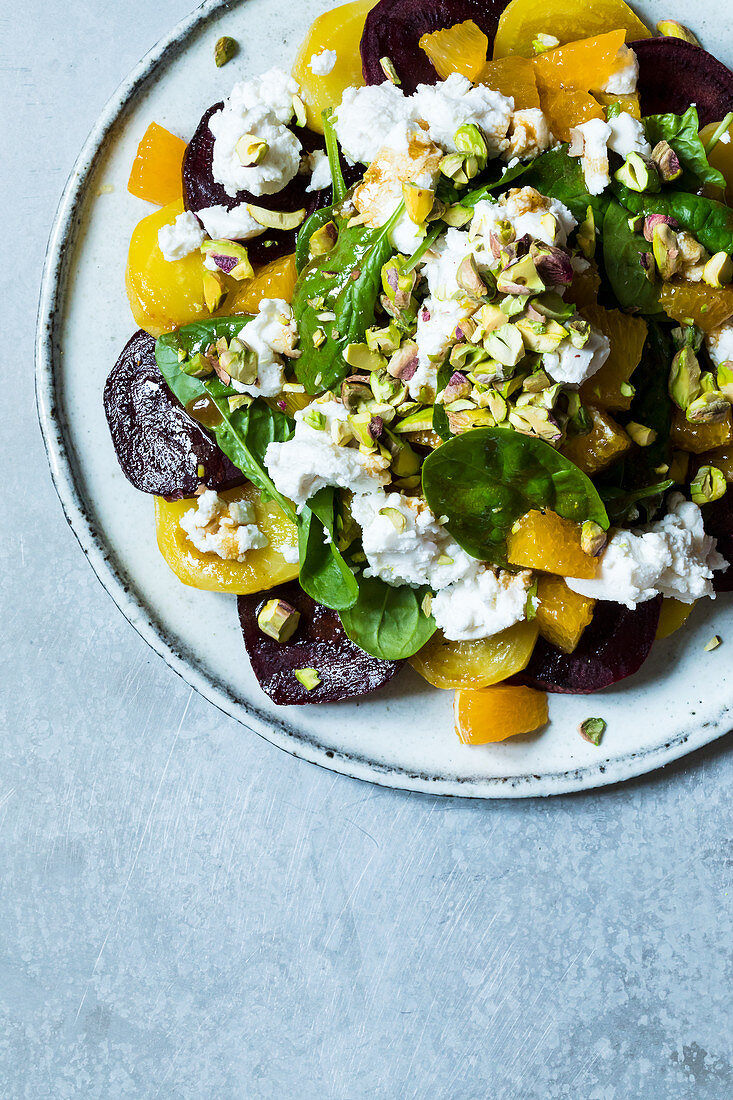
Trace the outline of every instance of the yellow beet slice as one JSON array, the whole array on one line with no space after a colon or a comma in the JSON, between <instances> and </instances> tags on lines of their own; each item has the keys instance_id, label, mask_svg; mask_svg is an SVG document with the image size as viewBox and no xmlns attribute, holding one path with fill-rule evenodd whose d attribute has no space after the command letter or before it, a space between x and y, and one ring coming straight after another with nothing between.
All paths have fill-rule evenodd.
<instances>
[{"instance_id":1,"label":"yellow beet slice","mask_svg":"<svg viewBox=\"0 0 733 1100\"><path fill-rule=\"evenodd\" d=\"M493 52L495 59L516 54L527 57L534 56L533 42L539 33L552 34L563 44L622 28L626 33L626 42L651 37L651 32L622 0L543 0L542 4L534 0L512 0L502 14L495 38Z\"/></svg>"},{"instance_id":2,"label":"yellow beet slice","mask_svg":"<svg viewBox=\"0 0 733 1100\"><path fill-rule=\"evenodd\" d=\"M448 641L439 630L422 649L409 660L413 668L434 687L446 689L464 687L480 688L495 684L524 669L529 661L538 636L537 623L524 621L515 624L492 637L475 641Z\"/></svg>"},{"instance_id":3,"label":"yellow beet slice","mask_svg":"<svg viewBox=\"0 0 733 1100\"><path fill-rule=\"evenodd\" d=\"M530 569L566 576L588 579L595 577L598 567L598 559L584 552L581 546L581 524L564 518L551 511L531 510L515 523L507 539L507 559L510 564Z\"/></svg>"},{"instance_id":4,"label":"yellow beet slice","mask_svg":"<svg viewBox=\"0 0 733 1100\"><path fill-rule=\"evenodd\" d=\"M486 62L488 47L488 38L472 20L467 20L459 24L423 35L419 40L419 47L425 52L441 79L445 79L453 73L460 73L474 83Z\"/></svg>"},{"instance_id":5,"label":"yellow beet slice","mask_svg":"<svg viewBox=\"0 0 733 1100\"><path fill-rule=\"evenodd\" d=\"M593 475L610 466L633 448L633 443L626 431L603 410L594 406L586 406L593 425L590 433L569 438L562 447L562 453L588 475Z\"/></svg>"},{"instance_id":6,"label":"yellow beet slice","mask_svg":"<svg viewBox=\"0 0 733 1100\"><path fill-rule=\"evenodd\" d=\"M176 576L185 584L199 589L234 594L248 594L266 590L278 584L294 579L298 574L298 564L287 564L278 549L286 543L297 543L296 527L285 517L275 501L263 502L259 490L250 483L219 494L226 501L248 501L254 505L257 524L269 540L269 546L248 551L244 562L225 560L212 553L203 553L194 547L179 524L182 515L195 506L195 500L187 499L169 502L159 497L155 497L155 513L157 541L161 554Z\"/></svg>"},{"instance_id":7,"label":"yellow beet slice","mask_svg":"<svg viewBox=\"0 0 733 1100\"><path fill-rule=\"evenodd\" d=\"M655 638L660 640L670 636L684 624L691 613L695 604L686 604L672 598L663 598L657 630Z\"/></svg>"},{"instance_id":8,"label":"yellow beet slice","mask_svg":"<svg viewBox=\"0 0 733 1100\"><path fill-rule=\"evenodd\" d=\"M548 574L538 576L537 596L539 601L536 616L540 634L549 642L566 653L572 653L577 646L584 630L591 622L596 601L572 591L561 577Z\"/></svg>"},{"instance_id":9,"label":"yellow beet slice","mask_svg":"<svg viewBox=\"0 0 733 1100\"><path fill-rule=\"evenodd\" d=\"M626 410L631 407L632 396L621 392L621 386L628 382L640 361L648 330L646 322L641 318L634 317L616 310L608 310L598 305L590 305L581 310L583 317L610 339L610 356L600 370L583 384L580 391L583 403L596 405L604 409Z\"/></svg>"},{"instance_id":10,"label":"yellow beet slice","mask_svg":"<svg viewBox=\"0 0 733 1100\"><path fill-rule=\"evenodd\" d=\"M696 454L701 454L709 450L721 447L733 441L733 424L729 410L724 420L718 423L694 424L686 420L684 413L678 410L673 419L671 434L671 441L673 446L682 450Z\"/></svg>"},{"instance_id":11,"label":"yellow beet slice","mask_svg":"<svg viewBox=\"0 0 733 1100\"><path fill-rule=\"evenodd\" d=\"M546 694L531 688L520 686L499 685L480 690L460 689L456 691L454 701L455 731L460 741L467 745L477 745L502 741L510 737L536 730L548 722L548 704Z\"/></svg>"}]
</instances>

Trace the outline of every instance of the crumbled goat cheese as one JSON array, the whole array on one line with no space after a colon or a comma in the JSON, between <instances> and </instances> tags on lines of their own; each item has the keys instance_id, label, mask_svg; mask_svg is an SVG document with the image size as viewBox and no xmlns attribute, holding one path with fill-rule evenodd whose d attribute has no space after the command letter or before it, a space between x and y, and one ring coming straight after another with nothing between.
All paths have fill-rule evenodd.
<instances>
[{"instance_id":1,"label":"crumbled goat cheese","mask_svg":"<svg viewBox=\"0 0 733 1100\"><path fill-rule=\"evenodd\" d=\"M614 95L630 95L636 92L639 70L638 62L635 52L629 47L623 44L618 52L616 65L611 75L602 90L605 94Z\"/></svg>"},{"instance_id":2,"label":"crumbled goat cheese","mask_svg":"<svg viewBox=\"0 0 733 1100\"><path fill-rule=\"evenodd\" d=\"M434 190L439 177L439 167L443 153L437 146L421 135L411 135L406 150L397 151L387 147L380 150L368 168L360 185L355 189L352 200L365 225L374 228L380 227L388 221L403 198L403 183L411 182L422 188ZM394 247L408 255L414 251L424 236L424 228L416 226L405 211L391 232L391 239Z\"/></svg>"},{"instance_id":3,"label":"crumbled goat cheese","mask_svg":"<svg viewBox=\"0 0 733 1100\"><path fill-rule=\"evenodd\" d=\"M717 366L733 361L733 322L729 321L719 328L708 333L705 338L706 346L713 363Z\"/></svg>"},{"instance_id":4,"label":"crumbled goat cheese","mask_svg":"<svg viewBox=\"0 0 733 1100\"><path fill-rule=\"evenodd\" d=\"M536 157L547 150L552 144L554 140L542 111L539 107L514 111L508 137L509 145L503 156L517 160Z\"/></svg>"},{"instance_id":5,"label":"crumbled goat cheese","mask_svg":"<svg viewBox=\"0 0 733 1100\"><path fill-rule=\"evenodd\" d=\"M351 509L353 517L362 529L362 544L368 563L364 575L379 577L390 585L430 586L437 594L433 599L432 612L438 625L449 640L471 640L493 635L525 617L527 591L531 575L527 572L512 574L501 572L497 574L484 564L471 557L451 538L423 500L379 490L353 498Z\"/></svg>"},{"instance_id":6,"label":"crumbled goat cheese","mask_svg":"<svg viewBox=\"0 0 733 1100\"><path fill-rule=\"evenodd\" d=\"M311 178L306 190L308 192L318 191L330 187L332 183L329 163L327 154L322 150L317 150L309 156L310 162Z\"/></svg>"},{"instance_id":7,"label":"crumbled goat cheese","mask_svg":"<svg viewBox=\"0 0 733 1100\"><path fill-rule=\"evenodd\" d=\"M592 328L587 341L583 348L575 348L569 340L563 340L555 352L546 352L543 356L543 367L554 381L578 386L591 377L603 366L610 354L610 342L606 335Z\"/></svg>"},{"instance_id":8,"label":"crumbled goat cheese","mask_svg":"<svg viewBox=\"0 0 733 1100\"><path fill-rule=\"evenodd\" d=\"M676 493L668 498L669 512L663 519L634 531L620 530L615 533L604 550L596 577L590 580L566 578L566 582L571 589L590 598L619 602L631 608L660 594L684 603L692 603L705 596L715 597L712 583L713 571L728 568L725 560L716 550L716 539L705 534L700 508Z\"/></svg>"},{"instance_id":9,"label":"crumbled goat cheese","mask_svg":"<svg viewBox=\"0 0 733 1100\"><path fill-rule=\"evenodd\" d=\"M337 60L337 54L335 50L324 49L318 54L313 54L310 59L309 64L309 68L314 75L324 76L330 74L334 68Z\"/></svg>"},{"instance_id":10,"label":"crumbled goat cheese","mask_svg":"<svg viewBox=\"0 0 733 1100\"><path fill-rule=\"evenodd\" d=\"M294 357L297 329L290 306L285 300L264 298L259 304L258 312L246 325L239 334L239 339L257 355L257 378L254 384L243 384L232 377L231 386L239 392L255 396L271 397L281 392L284 381L284 366L282 356Z\"/></svg>"},{"instance_id":11,"label":"crumbled goat cheese","mask_svg":"<svg viewBox=\"0 0 733 1100\"><path fill-rule=\"evenodd\" d=\"M414 128L408 114L405 97L398 87L387 81L381 84L357 88L352 87L345 90L336 118L336 132L344 155L353 163L368 164L376 156L380 149L386 146L399 151L406 151L408 147L408 135Z\"/></svg>"},{"instance_id":12,"label":"crumbled goat cheese","mask_svg":"<svg viewBox=\"0 0 733 1100\"><path fill-rule=\"evenodd\" d=\"M315 403L308 408L319 412L325 419L324 429L314 428L303 419L309 410L298 410L295 414L295 435L287 442L269 444L265 456L265 465L279 491L291 499L300 507L321 488L329 485L351 490L354 494L367 493L390 481L389 462L378 453L362 454L357 447L341 445L334 440L331 427L348 419L347 411L341 402L333 401Z\"/></svg>"},{"instance_id":13,"label":"crumbled goat cheese","mask_svg":"<svg viewBox=\"0 0 733 1100\"><path fill-rule=\"evenodd\" d=\"M570 155L580 155L586 186L590 194L595 195L601 194L610 183L609 166L607 150L608 141L611 135L611 127L601 119L592 119L570 130L571 136Z\"/></svg>"},{"instance_id":14,"label":"crumbled goat cheese","mask_svg":"<svg viewBox=\"0 0 733 1100\"><path fill-rule=\"evenodd\" d=\"M301 152L301 140L287 127L293 115L293 96L299 92L299 85L281 69L273 68L263 75L236 85L220 110L209 119L209 128L214 137L212 172L214 180L222 185L229 197L235 197L239 191L245 190L256 196L277 193L298 174ZM269 149L260 164L244 167L235 148L239 139L249 133L266 142Z\"/></svg>"},{"instance_id":15,"label":"crumbled goat cheese","mask_svg":"<svg viewBox=\"0 0 733 1100\"><path fill-rule=\"evenodd\" d=\"M256 221L248 212L246 203L241 203L229 209L223 205L217 205L200 209L197 213L209 237L213 239L221 239L241 241L248 240L258 236L265 232L265 228Z\"/></svg>"},{"instance_id":16,"label":"crumbled goat cheese","mask_svg":"<svg viewBox=\"0 0 733 1100\"><path fill-rule=\"evenodd\" d=\"M299 560L299 549L297 543L289 542L285 542L279 548L279 552L287 564L298 564Z\"/></svg>"},{"instance_id":17,"label":"crumbled goat cheese","mask_svg":"<svg viewBox=\"0 0 733 1100\"><path fill-rule=\"evenodd\" d=\"M607 147L621 156L625 159L632 151L647 156L651 154L651 146L647 140L643 123L627 112L620 112L619 114L609 119L607 124L611 132L607 143Z\"/></svg>"},{"instance_id":18,"label":"crumbled goat cheese","mask_svg":"<svg viewBox=\"0 0 733 1100\"><path fill-rule=\"evenodd\" d=\"M206 236L194 214L189 211L185 211L177 216L173 224L161 226L158 235L158 245L166 261L173 262L183 258L200 247Z\"/></svg>"},{"instance_id":19,"label":"crumbled goat cheese","mask_svg":"<svg viewBox=\"0 0 733 1100\"><path fill-rule=\"evenodd\" d=\"M469 232L473 240L483 238L484 248L490 253L489 235L497 230L499 222L510 222L517 240L526 234L549 245L565 247L569 235L577 225L577 221L567 207L557 199L544 196L530 186L510 190L498 201L482 200L476 204ZM555 222L542 218L547 214L552 214ZM499 261L492 259L491 263L496 265Z\"/></svg>"},{"instance_id":20,"label":"crumbled goat cheese","mask_svg":"<svg viewBox=\"0 0 733 1100\"><path fill-rule=\"evenodd\" d=\"M196 506L184 512L178 523L190 541L200 552L217 554L222 559L243 562L249 550L262 548L268 545L268 539L257 526L254 508L249 502L243 501L227 503L213 490L207 488L197 499Z\"/></svg>"}]
</instances>

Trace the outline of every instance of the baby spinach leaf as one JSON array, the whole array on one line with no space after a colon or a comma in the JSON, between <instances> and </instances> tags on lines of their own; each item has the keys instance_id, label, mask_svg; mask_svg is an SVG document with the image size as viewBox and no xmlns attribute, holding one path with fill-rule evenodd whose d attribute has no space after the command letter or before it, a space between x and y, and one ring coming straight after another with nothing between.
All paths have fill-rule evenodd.
<instances>
[{"instance_id":1,"label":"baby spinach leaf","mask_svg":"<svg viewBox=\"0 0 733 1100\"><path fill-rule=\"evenodd\" d=\"M332 181L333 195L333 204L335 205L343 201L346 194L346 187L340 162L338 142L333 119L333 108L327 108L322 111L322 118L324 130L324 136Z\"/></svg>"},{"instance_id":2,"label":"baby spinach leaf","mask_svg":"<svg viewBox=\"0 0 733 1100\"><path fill-rule=\"evenodd\" d=\"M612 200L607 206L602 225L602 239L604 264L607 277L620 306L628 311L654 315L660 312L658 292L654 284L648 280L641 262L641 255L652 251L651 246L641 234L634 233L628 225L628 212L618 203Z\"/></svg>"},{"instance_id":3,"label":"baby spinach leaf","mask_svg":"<svg viewBox=\"0 0 733 1100\"><path fill-rule=\"evenodd\" d=\"M351 608L340 613L341 620L348 637L369 654L388 660L398 660L410 657L424 645L436 630L435 620L423 612L422 602L429 590L425 588L415 589L408 586L391 586L379 578L367 578L363 576L359 579L359 597Z\"/></svg>"},{"instance_id":4,"label":"baby spinach leaf","mask_svg":"<svg viewBox=\"0 0 733 1100\"><path fill-rule=\"evenodd\" d=\"M311 237L314 232L333 218L333 206L328 206L316 210L306 219L298 233L296 241L295 261L298 274L305 267L310 258L309 246Z\"/></svg>"},{"instance_id":5,"label":"baby spinach leaf","mask_svg":"<svg viewBox=\"0 0 733 1100\"><path fill-rule=\"evenodd\" d=\"M693 193L667 191L656 194L641 194L630 190L618 182L614 182L613 189L620 203L633 215L662 214L675 218L683 229L687 230L712 253L722 251L733 254L733 210L721 203Z\"/></svg>"},{"instance_id":6,"label":"baby spinach leaf","mask_svg":"<svg viewBox=\"0 0 733 1100\"><path fill-rule=\"evenodd\" d=\"M592 482L580 469L545 442L504 428L478 428L452 438L428 455L423 464L422 483L427 502L436 515L448 517L446 528L455 540L472 556L499 564L506 564L506 538L516 520L532 509L549 509L568 519L579 521L591 519L607 529L608 519L604 506Z\"/></svg>"},{"instance_id":7,"label":"baby spinach leaf","mask_svg":"<svg viewBox=\"0 0 733 1100\"><path fill-rule=\"evenodd\" d=\"M683 168L702 183L725 188L725 180L721 173L709 164L704 145L699 135L699 121L696 107L691 105L683 115L669 114L648 116L643 122L648 140L653 147L661 140L665 140L671 145L678 157Z\"/></svg>"},{"instance_id":8,"label":"baby spinach leaf","mask_svg":"<svg viewBox=\"0 0 733 1100\"><path fill-rule=\"evenodd\" d=\"M356 602L359 590L355 576L335 544L334 537L337 494L333 487L323 487L308 502L308 506L300 513L298 527L300 567L299 582L304 591L319 603L334 610L342 611L351 607Z\"/></svg>"},{"instance_id":9,"label":"baby spinach leaf","mask_svg":"<svg viewBox=\"0 0 733 1100\"><path fill-rule=\"evenodd\" d=\"M335 387L351 370L342 357L347 344L363 341L366 329L374 324L376 304L381 283L381 268L394 252L389 238L391 230L401 214L404 206L401 202L386 224L377 230L360 225L349 227L345 219L336 219L338 237L335 247L326 254L311 258L301 272L295 288L292 305L300 336L301 355L295 362L296 376L310 394ZM313 343L313 335L318 328L325 334L325 340L317 348ZM332 313L336 319L322 319Z\"/></svg>"},{"instance_id":10,"label":"baby spinach leaf","mask_svg":"<svg viewBox=\"0 0 733 1100\"><path fill-rule=\"evenodd\" d=\"M605 195L591 196L587 189L580 158L568 156L568 146L564 145L559 148L548 151L532 161L523 181L525 185L532 186L542 194L559 200L569 209L578 222L582 222L587 216L587 209L590 205L594 212L596 223L600 224L608 200Z\"/></svg>"}]
</instances>

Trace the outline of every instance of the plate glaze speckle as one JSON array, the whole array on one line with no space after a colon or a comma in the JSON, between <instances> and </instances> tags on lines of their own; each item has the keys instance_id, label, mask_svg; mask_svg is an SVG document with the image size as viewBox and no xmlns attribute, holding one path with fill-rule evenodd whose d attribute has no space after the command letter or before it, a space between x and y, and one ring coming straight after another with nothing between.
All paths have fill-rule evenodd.
<instances>
[{"instance_id":1,"label":"plate glaze speckle","mask_svg":"<svg viewBox=\"0 0 733 1100\"><path fill-rule=\"evenodd\" d=\"M258 690L242 647L234 598L187 589L170 573L155 546L152 500L132 489L117 466L101 405L105 376L135 326L124 293L124 269L130 232L149 207L126 193L128 171L139 139L151 119L188 137L206 107L224 95L235 81L277 63L288 66L311 20L329 5L310 0L296 7L285 0L210 0L173 30L142 62L114 95L83 148L63 196L48 247L38 318L36 378L39 416L54 481L67 518L95 572L129 622L178 674L218 707L286 751L327 768L384 785L440 794L474 797L520 797L568 792L620 781L658 767L724 734L733 724L733 679L725 645L709 654L702 648L714 631L727 638L733 615L725 598L697 606L686 629L658 645L637 677L593 697L551 697L551 723L543 732L472 750L459 744L452 731L451 694L430 688L408 668L385 690L357 702L307 708L277 708ZM713 43L724 62L733 62L733 39L720 3L707 5L703 17L692 3L639 4L651 26L662 16L678 18ZM585 743L577 733L578 724L589 715L602 715L609 725L601 749ZM213 44L225 32L241 45L237 60L220 70L213 65Z\"/></svg>"}]
</instances>

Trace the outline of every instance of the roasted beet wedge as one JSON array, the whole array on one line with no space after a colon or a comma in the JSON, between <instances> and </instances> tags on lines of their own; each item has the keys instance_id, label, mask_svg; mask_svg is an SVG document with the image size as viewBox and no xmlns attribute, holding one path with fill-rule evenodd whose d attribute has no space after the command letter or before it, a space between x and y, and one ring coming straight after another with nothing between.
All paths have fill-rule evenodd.
<instances>
[{"instance_id":1,"label":"roasted beet wedge","mask_svg":"<svg viewBox=\"0 0 733 1100\"><path fill-rule=\"evenodd\" d=\"M692 104L696 105L701 126L723 119L733 107L733 73L717 59L701 48L676 38L662 37L642 40L630 43L638 58L640 72L638 84L642 116L667 113L682 114Z\"/></svg>"},{"instance_id":2,"label":"roasted beet wedge","mask_svg":"<svg viewBox=\"0 0 733 1100\"><path fill-rule=\"evenodd\" d=\"M202 427L190 417L165 384L155 359L155 339L141 329L128 342L108 377L104 390L104 407L118 461L126 476L137 489L174 499L193 495L201 482L214 489L228 488L244 483L243 475L211 440ZM198 466L204 467L204 477L199 477Z\"/></svg>"},{"instance_id":3,"label":"roasted beet wedge","mask_svg":"<svg viewBox=\"0 0 733 1100\"><path fill-rule=\"evenodd\" d=\"M386 57L390 58L400 80L400 87L407 94L414 92L418 84L435 84L438 79L437 72L419 45L421 36L471 19L489 38L489 58L500 15L507 4L501 0L393 0L381 0L368 14L360 44L363 74L366 84L382 84L386 78L379 59Z\"/></svg>"},{"instance_id":4,"label":"roasted beet wedge","mask_svg":"<svg viewBox=\"0 0 733 1100\"><path fill-rule=\"evenodd\" d=\"M255 675L264 692L278 705L295 705L338 701L367 694L381 687L394 677L402 663L377 659L367 654L347 638L336 612L319 605L304 593L296 581L263 594L238 597L238 610L246 648ZM300 612L300 623L291 641L279 643L261 632L257 623L257 614L264 601L274 598L282 599ZM316 669L322 682L309 691L295 678L295 669Z\"/></svg>"},{"instance_id":5,"label":"roasted beet wedge","mask_svg":"<svg viewBox=\"0 0 733 1100\"><path fill-rule=\"evenodd\" d=\"M588 694L605 688L635 673L641 666L650 652L655 637L661 605L661 596L639 605L634 611L614 602L599 602L596 606L592 622L583 634L576 650L571 654L564 653L543 639L539 639L529 663L525 670L514 677L513 682L555 693Z\"/></svg>"},{"instance_id":6,"label":"roasted beet wedge","mask_svg":"<svg viewBox=\"0 0 733 1100\"><path fill-rule=\"evenodd\" d=\"M731 564L727 570L714 572L713 586L717 592L725 593L733 591L733 500L730 490L717 501L702 507L704 526L706 533L715 537L717 541L717 549L724 558Z\"/></svg>"},{"instance_id":7,"label":"roasted beet wedge","mask_svg":"<svg viewBox=\"0 0 733 1100\"><path fill-rule=\"evenodd\" d=\"M220 101L205 112L185 152L183 163L183 183L185 208L193 212L214 205L224 205L228 209L245 202L273 210L290 212L305 208L308 214L330 202L330 190L311 192L306 191L310 175L298 175L280 192L270 195L255 196L243 190L233 198L227 194L223 186L214 180L212 173L214 138L208 126L210 117L223 107ZM269 230L246 243L250 259L253 263L262 264L294 251L297 230L284 231ZM309 130L294 128L306 153L323 147L323 138Z\"/></svg>"}]
</instances>

